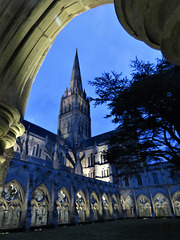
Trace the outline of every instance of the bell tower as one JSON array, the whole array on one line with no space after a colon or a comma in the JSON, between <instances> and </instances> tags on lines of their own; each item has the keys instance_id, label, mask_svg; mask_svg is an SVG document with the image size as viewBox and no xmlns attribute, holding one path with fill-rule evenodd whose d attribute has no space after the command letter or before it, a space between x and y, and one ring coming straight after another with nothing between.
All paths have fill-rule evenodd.
<instances>
[{"instance_id":1,"label":"bell tower","mask_svg":"<svg viewBox=\"0 0 180 240\"><path fill-rule=\"evenodd\" d=\"M84 140L91 137L91 125L90 110L90 106L88 98L87 98L85 90L83 90L80 70L77 50L76 48L76 52L72 72L69 88L67 88L64 94L61 99L60 108L60 113L58 119L58 135L64 138L71 147L75 148L79 147Z\"/></svg>"}]
</instances>

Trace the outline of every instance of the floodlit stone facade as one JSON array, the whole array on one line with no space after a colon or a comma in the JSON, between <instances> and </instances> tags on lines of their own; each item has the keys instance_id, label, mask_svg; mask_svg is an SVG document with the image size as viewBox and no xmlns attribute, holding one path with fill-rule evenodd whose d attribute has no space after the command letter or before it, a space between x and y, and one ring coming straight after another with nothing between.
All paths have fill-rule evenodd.
<instances>
[{"instance_id":1,"label":"floodlit stone facade","mask_svg":"<svg viewBox=\"0 0 180 240\"><path fill-rule=\"evenodd\" d=\"M91 138L91 125L89 101L84 90L83 90L78 57L76 52L70 85L62 97L58 125L58 135L54 134L44 129L24 120L23 124L26 130L24 134L18 138L14 147L15 155L13 159L11 159L4 188L0 200L0 230L15 229L27 229L48 226L57 226L63 224L76 224L80 222L87 222L102 221L121 218L126 218L171 217L180 217L180 173L168 163L152 164L135 176L123 179L114 176L115 171L113 166L108 163L106 157L106 152L109 146L108 140L112 132L105 133Z\"/></svg>"}]
</instances>

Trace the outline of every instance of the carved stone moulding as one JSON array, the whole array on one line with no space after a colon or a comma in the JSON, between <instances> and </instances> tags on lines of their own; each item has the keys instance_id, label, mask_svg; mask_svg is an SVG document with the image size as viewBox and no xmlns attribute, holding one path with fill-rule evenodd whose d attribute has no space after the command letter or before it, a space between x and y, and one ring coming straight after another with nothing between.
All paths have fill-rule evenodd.
<instances>
[{"instance_id":1,"label":"carved stone moulding","mask_svg":"<svg viewBox=\"0 0 180 240\"><path fill-rule=\"evenodd\" d=\"M8 103L4 101L0 100L0 160L1 164L5 160L3 156L5 150L9 149L12 147L13 147L16 142L16 138L20 136L24 133L25 129L23 125L23 124L20 123L20 115L17 109Z\"/></svg>"}]
</instances>

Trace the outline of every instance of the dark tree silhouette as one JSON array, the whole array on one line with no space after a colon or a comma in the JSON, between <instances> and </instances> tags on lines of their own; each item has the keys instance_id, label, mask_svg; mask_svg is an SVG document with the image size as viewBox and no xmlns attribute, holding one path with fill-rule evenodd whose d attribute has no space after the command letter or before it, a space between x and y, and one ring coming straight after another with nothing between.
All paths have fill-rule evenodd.
<instances>
[{"instance_id":1,"label":"dark tree silhouette","mask_svg":"<svg viewBox=\"0 0 180 240\"><path fill-rule=\"evenodd\" d=\"M115 72L109 73L104 73L101 77L97 77L92 81L88 82L92 85L96 87L97 98L90 100L94 101L95 106L106 103L110 110L110 114L105 117L113 116L113 122L118 123L117 131L110 140L112 146L108 152L108 161L115 164L120 168L124 168L126 172L134 170L148 163L148 161L159 161L166 160L180 167L180 80L180 68L169 63L165 59L159 60L158 58L156 65L148 62L139 61L136 57L136 60L131 62L131 67L133 71L131 79L126 78L122 78L122 75Z\"/></svg>"}]
</instances>

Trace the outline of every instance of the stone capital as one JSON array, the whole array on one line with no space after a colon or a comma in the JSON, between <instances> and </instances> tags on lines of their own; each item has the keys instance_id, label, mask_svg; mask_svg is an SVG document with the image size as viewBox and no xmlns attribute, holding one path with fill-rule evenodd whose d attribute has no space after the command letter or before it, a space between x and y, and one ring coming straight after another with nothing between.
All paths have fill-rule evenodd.
<instances>
[{"instance_id":1,"label":"stone capital","mask_svg":"<svg viewBox=\"0 0 180 240\"><path fill-rule=\"evenodd\" d=\"M16 141L16 138L20 136L24 133L25 128L24 127L20 122L20 115L18 111L15 107L4 101L0 100L0 162L1 162L5 161L4 155L5 153L6 155L5 150L9 149L13 147Z\"/></svg>"}]
</instances>

